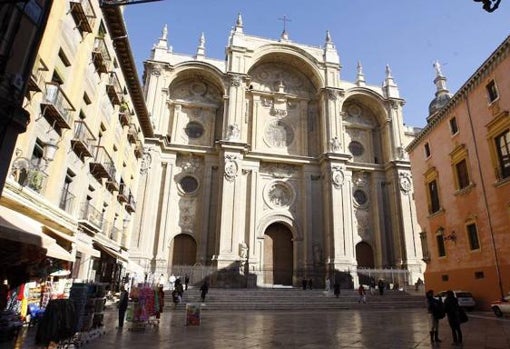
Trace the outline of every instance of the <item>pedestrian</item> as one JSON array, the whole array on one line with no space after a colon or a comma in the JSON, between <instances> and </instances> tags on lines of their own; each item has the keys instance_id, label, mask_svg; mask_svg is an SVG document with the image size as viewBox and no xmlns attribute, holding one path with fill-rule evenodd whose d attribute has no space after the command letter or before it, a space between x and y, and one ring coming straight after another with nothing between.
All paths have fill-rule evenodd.
<instances>
[{"instance_id":1,"label":"pedestrian","mask_svg":"<svg viewBox=\"0 0 510 349\"><path fill-rule=\"evenodd\" d=\"M340 285L339 283L335 281L333 288L334 290L334 295L337 297L335 298L339 298L340 292Z\"/></svg>"},{"instance_id":2,"label":"pedestrian","mask_svg":"<svg viewBox=\"0 0 510 349\"><path fill-rule=\"evenodd\" d=\"M156 312L156 318L159 319L160 319L160 315L163 311L164 303L164 292L163 287L164 286L160 285L157 290L158 304L159 307Z\"/></svg>"},{"instance_id":3,"label":"pedestrian","mask_svg":"<svg viewBox=\"0 0 510 349\"><path fill-rule=\"evenodd\" d=\"M381 279L379 279L378 284L379 294L382 296L384 294L384 290L385 284L383 280Z\"/></svg>"},{"instance_id":4,"label":"pedestrian","mask_svg":"<svg viewBox=\"0 0 510 349\"><path fill-rule=\"evenodd\" d=\"M370 279L370 294L373 296L375 293L375 289L376 285L375 280L372 276Z\"/></svg>"},{"instance_id":5,"label":"pedestrian","mask_svg":"<svg viewBox=\"0 0 510 349\"><path fill-rule=\"evenodd\" d=\"M129 296L125 286L122 286L122 290L121 290L119 302L118 307L118 329L122 329L123 327L125 316L126 311L128 306Z\"/></svg>"},{"instance_id":6,"label":"pedestrian","mask_svg":"<svg viewBox=\"0 0 510 349\"><path fill-rule=\"evenodd\" d=\"M360 285L358 289L359 299L358 298L358 303L364 302L362 303L366 304L366 291L363 285Z\"/></svg>"},{"instance_id":7,"label":"pedestrian","mask_svg":"<svg viewBox=\"0 0 510 349\"><path fill-rule=\"evenodd\" d=\"M188 275L189 274L185 274L185 279L184 277L185 283L185 290L188 290L188 285L190 281L190 279Z\"/></svg>"},{"instance_id":8,"label":"pedestrian","mask_svg":"<svg viewBox=\"0 0 510 349\"><path fill-rule=\"evenodd\" d=\"M304 277L303 279L302 282L302 289L305 290L306 290L307 286L307 281Z\"/></svg>"},{"instance_id":9,"label":"pedestrian","mask_svg":"<svg viewBox=\"0 0 510 349\"><path fill-rule=\"evenodd\" d=\"M453 341L452 345L461 346L462 344L462 339L461 322L459 318L459 312L462 311L459 306L458 301L454 294L452 290L447 290L446 297L444 303L444 309L448 318L448 322L452 332Z\"/></svg>"},{"instance_id":10,"label":"pedestrian","mask_svg":"<svg viewBox=\"0 0 510 349\"><path fill-rule=\"evenodd\" d=\"M179 296L177 290L174 289L172 292L172 300L174 304L174 309L176 309L179 302Z\"/></svg>"},{"instance_id":11,"label":"pedestrian","mask_svg":"<svg viewBox=\"0 0 510 349\"><path fill-rule=\"evenodd\" d=\"M439 321L440 319L444 318L445 312L443 304L441 298L438 299L434 298L434 294L433 290L428 290L426 293L427 308L430 315L430 340L433 344L434 342L439 343L442 341L438 338Z\"/></svg>"},{"instance_id":12,"label":"pedestrian","mask_svg":"<svg viewBox=\"0 0 510 349\"><path fill-rule=\"evenodd\" d=\"M205 302L205 298L208 292L208 288L209 288L207 281L204 281L204 282L200 288L201 294L201 301L204 302Z\"/></svg>"},{"instance_id":13,"label":"pedestrian","mask_svg":"<svg viewBox=\"0 0 510 349\"><path fill-rule=\"evenodd\" d=\"M172 290L175 288L175 284L176 278L174 274L172 273L169 279L170 287L171 291Z\"/></svg>"},{"instance_id":14,"label":"pedestrian","mask_svg":"<svg viewBox=\"0 0 510 349\"><path fill-rule=\"evenodd\" d=\"M177 292L179 298L179 302L181 302L183 298L183 296L184 290L183 285L180 279L181 278L177 278L175 282L175 289Z\"/></svg>"},{"instance_id":15,"label":"pedestrian","mask_svg":"<svg viewBox=\"0 0 510 349\"><path fill-rule=\"evenodd\" d=\"M311 286L313 285L313 281L314 280L310 279L308 281L308 286L310 290L314 288Z\"/></svg>"}]
</instances>

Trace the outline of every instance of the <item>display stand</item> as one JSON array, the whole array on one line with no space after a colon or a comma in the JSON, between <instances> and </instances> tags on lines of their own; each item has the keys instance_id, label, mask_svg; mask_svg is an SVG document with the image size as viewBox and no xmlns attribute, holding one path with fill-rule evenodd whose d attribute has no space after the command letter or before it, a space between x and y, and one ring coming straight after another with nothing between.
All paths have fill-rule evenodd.
<instances>
[{"instance_id":1,"label":"display stand","mask_svg":"<svg viewBox=\"0 0 510 349\"><path fill-rule=\"evenodd\" d=\"M131 321L130 331L144 331L146 327L159 325L159 318L156 322L156 312L155 301L156 303L155 290L150 285L142 284L137 287L132 287L130 296L133 301L129 306L131 307L128 311L128 313L132 313L128 316L128 321Z\"/></svg>"}]
</instances>

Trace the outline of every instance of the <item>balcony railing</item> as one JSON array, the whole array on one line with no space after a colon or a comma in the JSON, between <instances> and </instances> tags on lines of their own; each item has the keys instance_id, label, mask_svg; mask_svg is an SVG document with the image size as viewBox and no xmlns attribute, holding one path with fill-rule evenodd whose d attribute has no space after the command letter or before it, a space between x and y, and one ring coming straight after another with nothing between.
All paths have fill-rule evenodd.
<instances>
[{"instance_id":1,"label":"balcony railing","mask_svg":"<svg viewBox=\"0 0 510 349\"><path fill-rule=\"evenodd\" d=\"M89 157L93 156L93 148L92 144L96 139L89 128L84 120L76 120L74 126L74 132L73 137L71 141L72 148L75 153L83 160L85 157Z\"/></svg>"},{"instance_id":2,"label":"balcony railing","mask_svg":"<svg viewBox=\"0 0 510 349\"><path fill-rule=\"evenodd\" d=\"M102 178L106 178L108 182L115 180L115 167L111 157L103 146L95 146L94 154L93 159L90 163L90 169L91 173L94 177L100 181Z\"/></svg>"},{"instance_id":3,"label":"balcony railing","mask_svg":"<svg viewBox=\"0 0 510 349\"><path fill-rule=\"evenodd\" d=\"M126 203L128 200L129 194L129 190L126 184L125 183L121 183L120 185L119 192L117 198L118 202L121 203Z\"/></svg>"},{"instance_id":4,"label":"balcony railing","mask_svg":"<svg viewBox=\"0 0 510 349\"><path fill-rule=\"evenodd\" d=\"M68 213L72 213L74 203L75 195L68 190L69 189L65 189L62 193L61 198L59 204L59 208L63 210Z\"/></svg>"},{"instance_id":5,"label":"balcony railing","mask_svg":"<svg viewBox=\"0 0 510 349\"><path fill-rule=\"evenodd\" d=\"M44 97L41 103L41 111L43 116L53 125L59 129L71 129L71 111L75 110L73 106L59 84L55 82L47 82Z\"/></svg>"},{"instance_id":6,"label":"balcony railing","mask_svg":"<svg viewBox=\"0 0 510 349\"><path fill-rule=\"evenodd\" d=\"M82 32L92 33L96 17L92 6L89 0L70 0L70 10L74 20L77 26Z\"/></svg>"},{"instance_id":7,"label":"balcony railing","mask_svg":"<svg viewBox=\"0 0 510 349\"><path fill-rule=\"evenodd\" d=\"M135 124L131 123L128 130L127 137L129 142L135 144L138 139L138 133Z\"/></svg>"},{"instance_id":8,"label":"balcony railing","mask_svg":"<svg viewBox=\"0 0 510 349\"><path fill-rule=\"evenodd\" d=\"M130 123L131 119L130 115L129 110L125 110L123 111L119 111L119 121L122 126L128 126Z\"/></svg>"},{"instance_id":9,"label":"balcony railing","mask_svg":"<svg viewBox=\"0 0 510 349\"><path fill-rule=\"evenodd\" d=\"M96 209L89 201L85 201L82 205L79 217L81 221L80 223L83 224L97 232L98 231L102 230L103 226L103 216L102 212Z\"/></svg>"},{"instance_id":10,"label":"balcony railing","mask_svg":"<svg viewBox=\"0 0 510 349\"><path fill-rule=\"evenodd\" d=\"M108 71L111 60L111 57L109 53L105 43L104 38L100 37L96 37L94 44L94 47L92 53L92 59L97 71L101 73L107 73Z\"/></svg>"},{"instance_id":11,"label":"balcony railing","mask_svg":"<svg viewBox=\"0 0 510 349\"><path fill-rule=\"evenodd\" d=\"M143 156L143 145L141 141L139 140L137 140L136 143L134 150L135 157L139 159L140 158Z\"/></svg>"},{"instance_id":12,"label":"balcony railing","mask_svg":"<svg viewBox=\"0 0 510 349\"><path fill-rule=\"evenodd\" d=\"M135 212L136 208L136 203L133 196L131 192L130 191L128 198L128 200L125 206L126 211L130 213L131 213Z\"/></svg>"},{"instance_id":13,"label":"balcony railing","mask_svg":"<svg viewBox=\"0 0 510 349\"><path fill-rule=\"evenodd\" d=\"M122 88L120 82L116 73L114 72L110 72L109 78L107 83L106 86L106 90L112 104L116 105L120 105L121 101Z\"/></svg>"},{"instance_id":14,"label":"balcony railing","mask_svg":"<svg viewBox=\"0 0 510 349\"><path fill-rule=\"evenodd\" d=\"M43 88L44 84L44 80L45 74L48 70L47 66L44 63L38 56L34 64L32 69L30 78L27 85L27 89L30 91L34 91L41 92Z\"/></svg>"}]
</instances>

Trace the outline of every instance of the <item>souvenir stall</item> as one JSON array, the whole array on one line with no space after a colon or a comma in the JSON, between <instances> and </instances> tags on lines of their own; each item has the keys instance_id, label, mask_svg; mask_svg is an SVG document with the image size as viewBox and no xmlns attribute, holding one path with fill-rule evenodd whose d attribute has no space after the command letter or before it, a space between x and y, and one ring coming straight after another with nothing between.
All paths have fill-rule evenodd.
<instances>
[{"instance_id":1,"label":"souvenir stall","mask_svg":"<svg viewBox=\"0 0 510 349\"><path fill-rule=\"evenodd\" d=\"M131 301L128 306L127 315L127 321L131 322L130 330L135 331L144 330L149 325L159 325L159 320L157 318L160 307L160 297L158 297L157 289L153 285L147 284L140 284L137 286L131 288L130 297Z\"/></svg>"}]
</instances>

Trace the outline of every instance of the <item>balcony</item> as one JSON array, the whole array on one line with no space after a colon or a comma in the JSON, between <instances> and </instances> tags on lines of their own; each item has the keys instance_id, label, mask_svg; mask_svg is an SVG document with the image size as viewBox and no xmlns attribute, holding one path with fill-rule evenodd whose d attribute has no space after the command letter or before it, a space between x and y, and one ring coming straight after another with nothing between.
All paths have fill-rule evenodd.
<instances>
[{"instance_id":1,"label":"balcony","mask_svg":"<svg viewBox=\"0 0 510 349\"><path fill-rule=\"evenodd\" d=\"M128 198L128 200L125 206L126 211L131 214L131 213L135 212L136 208L136 203L133 196L130 191Z\"/></svg>"},{"instance_id":2,"label":"balcony","mask_svg":"<svg viewBox=\"0 0 510 349\"><path fill-rule=\"evenodd\" d=\"M55 82L47 82L44 96L41 105L41 112L51 125L59 131L62 129L71 129L71 111L75 110L73 106L59 84Z\"/></svg>"},{"instance_id":3,"label":"balcony","mask_svg":"<svg viewBox=\"0 0 510 349\"><path fill-rule=\"evenodd\" d=\"M74 134L71 140L71 145L73 150L83 162L84 157L93 157L93 148L92 144L96 139L89 128L84 120L79 120L75 121L74 128Z\"/></svg>"},{"instance_id":4,"label":"balcony","mask_svg":"<svg viewBox=\"0 0 510 349\"><path fill-rule=\"evenodd\" d=\"M127 137L129 142L135 144L138 139L138 133L135 124L131 123L128 130Z\"/></svg>"},{"instance_id":5,"label":"balcony","mask_svg":"<svg viewBox=\"0 0 510 349\"><path fill-rule=\"evenodd\" d=\"M96 17L92 6L89 0L70 0L70 11L76 24L78 29L82 32L92 33L95 22Z\"/></svg>"},{"instance_id":6,"label":"balcony","mask_svg":"<svg viewBox=\"0 0 510 349\"><path fill-rule=\"evenodd\" d=\"M139 140L137 140L136 143L134 151L134 153L137 159L141 158L143 155L143 151L144 151L142 142Z\"/></svg>"},{"instance_id":7,"label":"balcony","mask_svg":"<svg viewBox=\"0 0 510 349\"><path fill-rule=\"evenodd\" d=\"M116 73L111 71L108 81L106 85L106 90L112 104L115 105L120 105L121 101L122 90L119 79L118 78Z\"/></svg>"},{"instance_id":8,"label":"balcony","mask_svg":"<svg viewBox=\"0 0 510 349\"><path fill-rule=\"evenodd\" d=\"M124 127L129 125L131 121L130 113L129 110L124 110L126 111L119 111L119 120L120 124Z\"/></svg>"},{"instance_id":9,"label":"balcony","mask_svg":"<svg viewBox=\"0 0 510 349\"><path fill-rule=\"evenodd\" d=\"M109 69L111 58L105 43L104 38L100 37L96 37L94 44L94 47L92 53L92 59L97 72L102 73L107 73Z\"/></svg>"},{"instance_id":10,"label":"balcony","mask_svg":"<svg viewBox=\"0 0 510 349\"><path fill-rule=\"evenodd\" d=\"M106 178L107 182L115 180L115 173L116 171L112 159L103 146L95 146L95 153L90 163L90 171L93 176L100 182L102 178Z\"/></svg>"},{"instance_id":11,"label":"balcony","mask_svg":"<svg viewBox=\"0 0 510 349\"><path fill-rule=\"evenodd\" d=\"M122 204L128 202L129 194L129 190L126 184L122 182L121 181L119 192L117 198L118 202Z\"/></svg>"},{"instance_id":12,"label":"balcony","mask_svg":"<svg viewBox=\"0 0 510 349\"><path fill-rule=\"evenodd\" d=\"M30 77L27 84L27 90L30 91L40 92L43 90L45 73L49 70L40 57L38 56L33 66Z\"/></svg>"},{"instance_id":13,"label":"balcony","mask_svg":"<svg viewBox=\"0 0 510 349\"><path fill-rule=\"evenodd\" d=\"M80 209L79 218L79 224L84 227L89 231L98 232L102 230L103 226L103 216L102 212L96 209L89 201L85 201L82 205Z\"/></svg>"},{"instance_id":14,"label":"balcony","mask_svg":"<svg viewBox=\"0 0 510 349\"><path fill-rule=\"evenodd\" d=\"M69 189L64 189L61 196L59 204L59 208L70 214L72 213L75 196L75 195L68 190Z\"/></svg>"},{"instance_id":15,"label":"balcony","mask_svg":"<svg viewBox=\"0 0 510 349\"><path fill-rule=\"evenodd\" d=\"M15 179L20 185L24 187L28 187L32 190L38 193L42 193L47 184L47 179L48 175L41 169L36 166L31 166L27 167L21 166L14 166L12 172Z\"/></svg>"}]
</instances>

